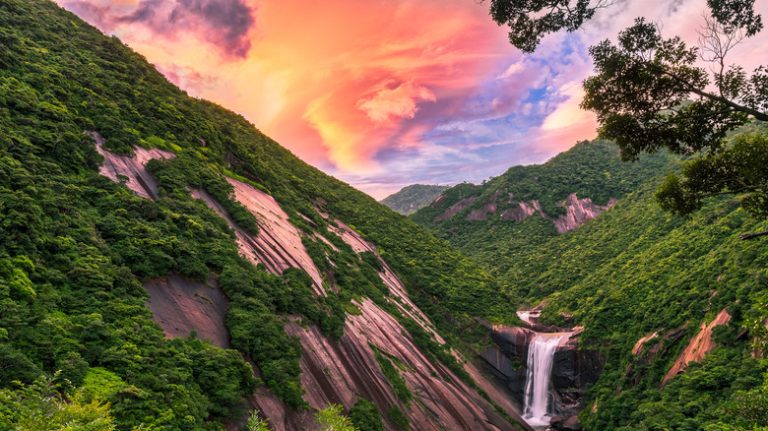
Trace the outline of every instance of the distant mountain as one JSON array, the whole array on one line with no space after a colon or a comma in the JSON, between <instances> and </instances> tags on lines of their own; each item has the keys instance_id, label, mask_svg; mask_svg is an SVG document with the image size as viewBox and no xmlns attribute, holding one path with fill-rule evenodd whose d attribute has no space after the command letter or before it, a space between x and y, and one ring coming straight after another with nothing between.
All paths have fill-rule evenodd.
<instances>
[{"instance_id":1,"label":"distant mountain","mask_svg":"<svg viewBox=\"0 0 768 431\"><path fill-rule=\"evenodd\" d=\"M448 186L415 184L406 187L382 200L381 203L387 206L398 213L405 215L409 215L431 204L441 193L449 188Z\"/></svg>"}]
</instances>

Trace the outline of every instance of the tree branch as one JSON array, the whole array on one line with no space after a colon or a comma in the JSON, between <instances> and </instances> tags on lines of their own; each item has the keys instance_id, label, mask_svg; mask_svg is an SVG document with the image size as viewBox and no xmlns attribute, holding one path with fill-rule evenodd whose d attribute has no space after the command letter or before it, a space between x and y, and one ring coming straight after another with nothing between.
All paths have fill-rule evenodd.
<instances>
[{"instance_id":1,"label":"tree branch","mask_svg":"<svg viewBox=\"0 0 768 431\"><path fill-rule=\"evenodd\" d=\"M759 237L768 236L768 231L761 231L763 232L759 232L744 234L740 235L740 239L745 240L749 240L754 239Z\"/></svg>"},{"instance_id":2,"label":"tree branch","mask_svg":"<svg viewBox=\"0 0 768 431\"><path fill-rule=\"evenodd\" d=\"M704 91L695 87L685 80L670 72L663 67L656 65L655 66L664 74L670 77L685 86L686 90L702 97L717 101L726 105L737 111L752 115L756 119L762 121L768 121L768 114L759 111L749 107L741 105L731 100L721 96Z\"/></svg>"}]
</instances>

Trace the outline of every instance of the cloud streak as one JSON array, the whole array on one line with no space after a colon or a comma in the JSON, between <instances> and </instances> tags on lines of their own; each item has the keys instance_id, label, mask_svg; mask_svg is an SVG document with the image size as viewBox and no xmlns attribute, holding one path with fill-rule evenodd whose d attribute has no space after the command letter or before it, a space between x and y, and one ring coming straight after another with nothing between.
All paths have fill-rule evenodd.
<instances>
[{"instance_id":1,"label":"cloud streak","mask_svg":"<svg viewBox=\"0 0 768 431\"><path fill-rule=\"evenodd\" d=\"M322 0L56 0L63 5L111 34L116 34L155 64L162 73L193 95L215 101L243 115L303 159L377 197L414 182L449 184L464 181L479 181L501 173L513 164L541 162L583 139L595 137L595 116L578 109L582 95L581 82L593 72L587 47L605 38L612 39L639 15L660 23L666 35L681 35L689 42L696 42L697 19L706 8L705 0L625 0L601 12L578 33L549 35L535 53L526 57L509 45L505 29L496 26L488 15L487 4L464 0ZM741 46L734 57L755 65L768 55L765 35ZM757 2L765 10L767 2Z\"/></svg>"}]
</instances>

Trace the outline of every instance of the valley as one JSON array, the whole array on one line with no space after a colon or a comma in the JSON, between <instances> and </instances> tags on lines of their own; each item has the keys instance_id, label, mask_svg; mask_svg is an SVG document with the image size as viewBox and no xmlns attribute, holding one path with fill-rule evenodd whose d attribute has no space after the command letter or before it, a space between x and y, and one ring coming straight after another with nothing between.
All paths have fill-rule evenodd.
<instances>
[{"instance_id":1,"label":"valley","mask_svg":"<svg viewBox=\"0 0 768 431\"><path fill-rule=\"evenodd\" d=\"M751 213L743 197L727 194L701 200L701 208L682 216L659 206L657 187L685 168L686 158L662 150L627 163L615 143L604 140L583 141L542 164L515 166L481 184L412 187L394 198L397 213L364 193L301 160L235 112L183 92L137 52L48 0L3 0L0 9L0 429L31 431L239 431L541 431L618 430L763 431L768 425L768 247L763 240L741 240L741 234L768 230L768 221ZM768 148L768 130L756 120L728 137Z\"/></svg>"}]
</instances>

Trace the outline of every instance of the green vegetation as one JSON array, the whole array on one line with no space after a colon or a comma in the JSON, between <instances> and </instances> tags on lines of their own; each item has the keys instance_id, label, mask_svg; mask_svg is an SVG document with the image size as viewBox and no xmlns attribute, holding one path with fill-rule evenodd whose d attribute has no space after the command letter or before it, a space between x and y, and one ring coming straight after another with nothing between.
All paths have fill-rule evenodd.
<instances>
[{"instance_id":1,"label":"green vegetation","mask_svg":"<svg viewBox=\"0 0 768 431\"><path fill-rule=\"evenodd\" d=\"M404 431L408 431L410 428L409 421L407 417L399 407L394 406L389 409L388 416L389 420L400 430Z\"/></svg>"},{"instance_id":2,"label":"green vegetation","mask_svg":"<svg viewBox=\"0 0 768 431\"><path fill-rule=\"evenodd\" d=\"M413 395L407 386L405 380L400 374L400 370L403 366L397 359L391 358L373 345L370 345L374 351L375 357L381 369L394 391L396 395L401 401L407 405L412 401Z\"/></svg>"},{"instance_id":3,"label":"green vegetation","mask_svg":"<svg viewBox=\"0 0 768 431\"><path fill-rule=\"evenodd\" d=\"M100 431L114 431L116 428L113 420L109 413L109 406L96 400L84 401L81 391L62 390L59 386L60 382L45 378L41 378L29 385L22 385L14 390L0 389L0 429L12 431L54 431L67 430Z\"/></svg>"},{"instance_id":4,"label":"green vegetation","mask_svg":"<svg viewBox=\"0 0 768 431\"><path fill-rule=\"evenodd\" d=\"M379 411L375 404L361 397L350 410L349 417L358 429L368 431L384 431L384 425Z\"/></svg>"},{"instance_id":5,"label":"green vegetation","mask_svg":"<svg viewBox=\"0 0 768 431\"><path fill-rule=\"evenodd\" d=\"M762 385L768 362L751 357L754 349L765 345L765 293L768 288L768 249L760 242L746 242L739 239L740 232L765 229L768 223L754 219L733 199L722 199L707 203L703 209L683 218L663 211L653 197L657 181L651 181L619 202L616 207L575 231L549 239L514 260L507 271L512 292L532 305L546 299L545 322L556 324L564 323L585 325L580 347L598 351L606 364L598 384L591 388L587 406L598 405L595 412L587 408L582 415L586 429L652 430L657 429L701 430L716 423L732 426L766 426L763 422L723 412L733 410L745 394L766 394ZM717 347L702 364L693 364L662 389L659 382L703 321L710 321L723 308L733 316L731 323L715 332ZM637 339L656 331L662 334L658 352L651 357L632 355L631 350ZM684 331L682 338L663 336L679 328Z\"/></svg>"},{"instance_id":6,"label":"green vegetation","mask_svg":"<svg viewBox=\"0 0 768 431\"><path fill-rule=\"evenodd\" d=\"M318 431L360 431L360 429L354 425L351 419L343 415L343 407L339 405L333 404L317 412L315 418L319 426Z\"/></svg>"},{"instance_id":7,"label":"green vegetation","mask_svg":"<svg viewBox=\"0 0 768 431\"><path fill-rule=\"evenodd\" d=\"M409 215L427 206L435 200L444 191L450 187L447 186L414 184L405 187L396 193L389 196L380 202L398 213L405 215Z\"/></svg>"},{"instance_id":8,"label":"green vegetation","mask_svg":"<svg viewBox=\"0 0 768 431\"><path fill-rule=\"evenodd\" d=\"M254 411L250 415L246 424L246 431L271 431L266 420L262 419L258 413Z\"/></svg>"},{"instance_id":9,"label":"green vegetation","mask_svg":"<svg viewBox=\"0 0 768 431\"><path fill-rule=\"evenodd\" d=\"M664 153L646 157L635 163L622 163L617 146L603 141L581 143L541 165L517 166L481 185L462 184L445 191L442 199L412 216L415 221L429 228L469 255L486 264L507 285L522 275L513 272L518 267L517 262L557 235L553 223L536 213L521 222L501 217L505 211L519 209L518 202L538 201L548 217L559 217L564 211L562 204L572 192L580 198L590 198L595 204L606 205L612 198L619 199L637 189L648 180L671 168L674 159ZM448 220L440 221L435 219L466 198L474 198L473 202ZM496 209L483 220L468 220L470 213L484 208L492 203Z\"/></svg>"},{"instance_id":10,"label":"green vegetation","mask_svg":"<svg viewBox=\"0 0 768 431\"><path fill-rule=\"evenodd\" d=\"M416 304L427 313L454 347L462 345L454 335L479 317L497 322L516 320L496 281L483 269L412 222L384 208L369 197L303 163L237 115L211 103L192 98L171 84L139 55L46 0L8 0L0 3L0 316L0 389L16 388L16 379L27 386L58 371L88 399L108 403L116 429L126 430L140 426L170 431L194 429L220 430L222 419L246 415L243 399L259 384L265 384L292 407L304 408L299 378L299 343L284 332L287 315L298 315L334 339L342 335L345 311L356 312L352 300L366 295L382 306L389 304L387 290L377 275L380 264L371 253L358 255L328 230L329 222L316 209L348 224L371 241L404 282ZM226 221L189 195L189 188L202 188L214 197L242 229L256 232L255 218L236 202L224 175L237 178L272 194L307 237L305 241L315 261L340 292L321 299L313 296L307 274L294 269L277 278L241 259ZM197 339L166 340L147 308L143 281L173 273L201 281L213 275L231 303L226 319L234 350L223 350ZM142 199L97 173L101 159L88 132L97 132L105 137L107 150L130 154L134 145L162 148L176 153L175 159L151 162L148 167L160 184L159 200ZM439 354L444 351L416 332L415 338ZM259 379L255 379L241 352L256 363ZM311 238L323 234L339 251ZM2 409L16 402L5 396ZM409 320L393 312L405 326Z\"/></svg>"}]
</instances>

